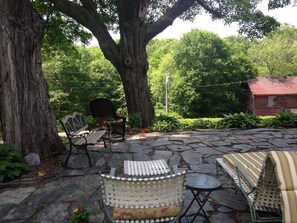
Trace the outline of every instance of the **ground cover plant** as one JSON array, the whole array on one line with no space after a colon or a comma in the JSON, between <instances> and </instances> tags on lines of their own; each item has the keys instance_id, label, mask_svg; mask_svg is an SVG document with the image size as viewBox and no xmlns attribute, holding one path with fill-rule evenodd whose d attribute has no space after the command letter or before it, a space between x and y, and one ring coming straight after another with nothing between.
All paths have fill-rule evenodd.
<instances>
[{"instance_id":1,"label":"ground cover plant","mask_svg":"<svg viewBox=\"0 0 297 223\"><path fill-rule=\"evenodd\" d=\"M250 114L242 113L243 112L239 113L224 115L223 119L218 123L219 128L236 128L247 129L254 128L258 127L260 122L260 118L258 116Z\"/></svg>"},{"instance_id":2,"label":"ground cover plant","mask_svg":"<svg viewBox=\"0 0 297 223\"><path fill-rule=\"evenodd\" d=\"M285 112L279 112L274 118L270 119L267 123L268 126L273 127L296 127L297 125L297 114Z\"/></svg>"},{"instance_id":3,"label":"ground cover plant","mask_svg":"<svg viewBox=\"0 0 297 223\"><path fill-rule=\"evenodd\" d=\"M22 155L19 150L10 147L4 144L0 144L0 182L2 182L6 180L11 180L17 177L22 173L30 170L31 168L30 167L22 156Z\"/></svg>"},{"instance_id":4,"label":"ground cover plant","mask_svg":"<svg viewBox=\"0 0 297 223\"><path fill-rule=\"evenodd\" d=\"M155 118L155 120L153 124L153 131L166 132L171 132L176 130L179 129L180 125L180 124L177 118L169 115L165 115L161 114Z\"/></svg>"}]
</instances>

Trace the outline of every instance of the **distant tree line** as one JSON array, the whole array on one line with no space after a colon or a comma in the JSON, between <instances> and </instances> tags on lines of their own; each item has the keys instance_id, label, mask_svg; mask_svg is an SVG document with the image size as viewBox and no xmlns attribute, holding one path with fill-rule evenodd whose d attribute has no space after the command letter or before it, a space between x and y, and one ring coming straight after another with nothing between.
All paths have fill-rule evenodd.
<instances>
[{"instance_id":1,"label":"distant tree line","mask_svg":"<svg viewBox=\"0 0 297 223\"><path fill-rule=\"evenodd\" d=\"M279 29L262 39L250 39L243 36L231 36L224 39L213 33L205 31L195 30L183 35L180 40L172 39L156 39L151 41L147 47L149 65L148 76L149 85L153 103L157 114L164 112L165 100L165 76L170 75L168 90L169 111L182 117L222 117L223 114L239 112L246 112L246 81L257 76L268 76L281 77L297 75L297 29L288 25L282 25ZM52 105L55 113L58 118L75 111L80 111L89 115L88 103L92 98L101 97L110 98L121 112L127 114L122 83L115 69L110 62L105 59L99 47L89 47L75 46L71 52L59 51L53 55L49 55L45 52L43 67L49 89Z\"/></svg>"}]
</instances>

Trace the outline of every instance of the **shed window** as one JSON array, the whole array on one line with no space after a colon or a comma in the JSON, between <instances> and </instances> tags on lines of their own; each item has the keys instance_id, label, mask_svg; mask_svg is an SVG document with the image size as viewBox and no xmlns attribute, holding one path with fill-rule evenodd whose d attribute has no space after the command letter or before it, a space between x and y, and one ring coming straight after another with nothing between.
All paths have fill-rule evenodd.
<instances>
[{"instance_id":1,"label":"shed window","mask_svg":"<svg viewBox=\"0 0 297 223\"><path fill-rule=\"evenodd\" d=\"M276 96L268 96L268 107L274 107L276 104Z\"/></svg>"}]
</instances>

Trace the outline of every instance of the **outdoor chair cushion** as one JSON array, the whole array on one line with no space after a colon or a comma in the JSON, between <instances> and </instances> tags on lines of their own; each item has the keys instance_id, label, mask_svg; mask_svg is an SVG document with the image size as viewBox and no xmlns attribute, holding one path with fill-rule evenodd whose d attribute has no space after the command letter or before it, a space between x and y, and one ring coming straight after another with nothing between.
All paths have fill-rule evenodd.
<instances>
[{"instance_id":1,"label":"outdoor chair cushion","mask_svg":"<svg viewBox=\"0 0 297 223\"><path fill-rule=\"evenodd\" d=\"M108 175L104 174L101 174L101 185L103 196L103 201L104 205L102 210L104 211L106 217L113 222L165 222L178 220L182 203L184 198L186 170L179 170L173 167L173 174L169 174L153 177L124 177L116 176L112 173Z\"/></svg>"},{"instance_id":2,"label":"outdoor chair cushion","mask_svg":"<svg viewBox=\"0 0 297 223\"><path fill-rule=\"evenodd\" d=\"M261 152L241 153L229 154L222 156L223 160L230 168L234 169L234 174L236 174L236 166L241 165L253 184L251 187L256 188L253 192L245 191L245 192L250 200L252 206L257 210L274 212L278 213L280 209L282 210L283 223L296 223L297 221L297 152L281 151L273 151L269 152ZM241 176L240 169L239 172L240 179L245 181L245 178ZM246 181L248 185L251 182Z\"/></svg>"},{"instance_id":3,"label":"outdoor chair cushion","mask_svg":"<svg viewBox=\"0 0 297 223\"><path fill-rule=\"evenodd\" d=\"M273 182L268 182L266 178L270 178L269 175L276 176L273 178L277 182L280 193L281 200L282 204L283 223L296 223L297 221L297 160L297 152L279 151L273 151L269 153L263 171L263 173L260 178L259 182L275 183ZM273 169L274 173L269 171Z\"/></svg>"},{"instance_id":4,"label":"outdoor chair cushion","mask_svg":"<svg viewBox=\"0 0 297 223\"><path fill-rule=\"evenodd\" d=\"M167 206L152 208L143 208L139 209L125 208L118 208L114 207L113 210L113 220L136 220L153 219L160 218L175 217L179 214L180 210L180 205L178 204L175 204Z\"/></svg>"},{"instance_id":5,"label":"outdoor chair cushion","mask_svg":"<svg viewBox=\"0 0 297 223\"><path fill-rule=\"evenodd\" d=\"M228 154L223 156L223 159L228 165L234 169L234 172L236 172L236 164L239 163L243 166L245 170L254 184L255 185L257 185L261 170L263 166L265 159L267 155L267 152L250 152L248 153L238 153Z\"/></svg>"}]
</instances>

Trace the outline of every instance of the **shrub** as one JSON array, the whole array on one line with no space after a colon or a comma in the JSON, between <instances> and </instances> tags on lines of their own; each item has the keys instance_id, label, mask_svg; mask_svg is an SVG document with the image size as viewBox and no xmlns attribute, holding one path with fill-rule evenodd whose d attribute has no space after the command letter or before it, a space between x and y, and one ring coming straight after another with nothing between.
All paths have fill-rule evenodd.
<instances>
[{"instance_id":1,"label":"shrub","mask_svg":"<svg viewBox=\"0 0 297 223\"><path fill-rule=\"evenodd\" d=\"M183 130L192 130L201 129L205 129L216 128L216 123L218 122L207 119L193 119L190 121L182 119L180 121L180 128Z\"/></svg>"},{"instance_id":2,"label":"shrub","mask_svg":"<svg viewBox=\"0 0 297 223\"><path fill-rule=\"evenodd\" d=\"M142 115L139 113L132 113L128 115L128 119L127 124L131 127L129 128L136 129L141 129L142 125Z\"/></svg>"},{"instance_id":3,"label":"shrub","mask_svg":"<svg viewBox=\"0 0 297 223\"><path fill-rule=\"evenodd\" d=\"M193 124L194 129L206 129L215 128L216 124L213 122L209 120L206 120L200 119L196 121Z\"/></svg>"},{"instance_id":4,"label":"shrub","mask_svg":"<svg viewBox=\"0 0 297 223\"><path fill-rule=\"evenodd\" d=\"M153 125L153 129L154 131L163 132L170 132L178 129L180 125L177 118L171 116L165 115L159 115L155 120Z\"/></svg>"},{"instance_id":5,"label":"shrub","mask_svg":"<svg viewBox=\"0 0 297 223\"><path fill-rule=\"evenodd\" d=\"M260 122L260 118L254 115L244 113L240 112L242 113L228 114L230 115L224 115L223 119L218 123L218 127L221 128L237 128L246 129L258 127L258 125Z\"/></svg>"},{"instance_id":6,"label":"shrub","mask_svg":"<svg viewBox=\"0 0 297 223\"><path fill-rule=\"evenodd\" d=\"M280 112L276 115L275 120L275 122L273 124L275 125L284 127L289 126L296 126L297 124L297 114L285 112Z\"/></svg>"},{"instance_id":7,"label":"shrub","mask_svg":"<svg viewBox=\"0 0 297 223\"><path fill-rule=\"evenodd\" d=\"M98 127L98 125L96 119L90 115L87 115L83 117L85 118L85 119L90 128L94 128Z\"/></svg>"},{"instance_id":8,"label":"shrub","mask_svg":"<svg viewBox=\"0 0 297 223\"><path fill-rule=\"evenodd\" d=\"M19 176L22 172L29 171L30 167L22 156L19 150L15 149L3 144L0 144L0 182L2 182L5 180L10 179L14 179L14 178Z\"/></svg>"},{"instance_id":9,"label":"shrub","mask_svg":"<svg viewBox=\"0 0 297 223\"><path fill-rule=\"evenodd\" d=\"M259 126L262 127L273 127L277 126L276 123L275 117L270 116L268 117L262 117L260 118L260 122Z\"/></svg>"},{"instance_id":10,"label":"shrub","mask_svg":"<svg viewBox=\"0 0 297 223\"><path fill-rule=\"evenodd\" d=\"M272 127L296 127L297 123L297 114L286 112L279 112L276 116L267 123L267 126Z\"/></svg>"},{"instance_id":11,"label":"shrub","mask_svg":"<svg viewBox=\"0 0 297 223\"><path fill-rule=\"evenodd\" d=\"M182 118L180 121L180 129L183 130L194 130L193 125L194 122L185 121L187 122L185 122Z\"/></svg>"}]
</instances>

